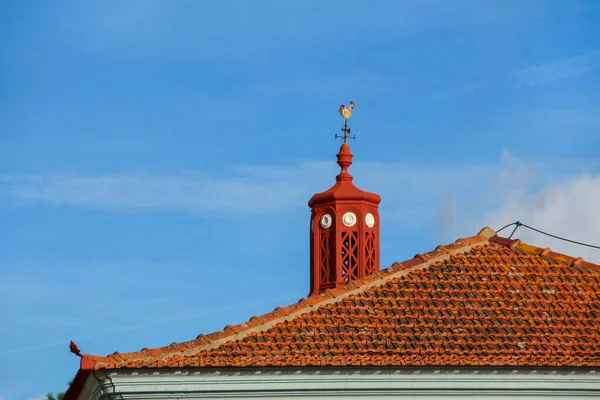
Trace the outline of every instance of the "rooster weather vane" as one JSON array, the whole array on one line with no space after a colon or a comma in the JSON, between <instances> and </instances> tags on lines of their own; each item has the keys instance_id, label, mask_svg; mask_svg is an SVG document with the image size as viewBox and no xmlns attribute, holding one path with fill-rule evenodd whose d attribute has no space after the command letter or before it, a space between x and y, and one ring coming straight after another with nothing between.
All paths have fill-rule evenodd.
<instances>
[{"instance_id":1,"label":"rooster weather vane","mask_svg":"<svg viewBox=\"0 0 600 400\"><path fill-rule=\"evenodd\" d=\"M335 137L336 139L340 138L344 144L349 139L355 140L355 135L351 136L350 134L351 130L348 126L347 121L350 117L352 113L354 106L354 102L351 100L348 107L342 104L339 108L339 113L344 119L344 127L341 128L343 135L336 134Z\"/></svg>"}]
</instances>

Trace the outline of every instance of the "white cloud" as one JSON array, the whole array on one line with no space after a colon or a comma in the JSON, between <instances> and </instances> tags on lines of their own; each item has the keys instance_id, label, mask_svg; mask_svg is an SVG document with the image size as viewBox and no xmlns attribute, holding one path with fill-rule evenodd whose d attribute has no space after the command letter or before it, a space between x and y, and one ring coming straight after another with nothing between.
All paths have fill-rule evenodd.
<instances>
[{"instance_id":1,"label":"white cloud","mask_svg":"<svg viewBox=\"0 0 600 400\"><path fill-rule=\"evenodd\" d=\"M580 160L579 165L580 169L572 169L575 164L572 160L551 160L544 162L525 162L506 152L502 156L500 166L485 175L487 183L479 185L474 181L466 193L457 191L438 198L437 213L434 219L434 231L445 241L453 240L457 237L473 235L474 231L485 225L497 230L505 225L518 220L530 226L551 234L594 245L600 245L600 176L594 163L586 165ZM517 230L514 237L519 238L524 242L540 247L549 247L554 251L600 264L600 250L573 244L546 236L522 227ZM509 236L513 228L502 231L501 236ZM465 179L472 180L471 176L466 175Z\"/></svg>"},{"instance_id":2,"label":"white cloud","mask_svg":"<svg viewBox=\"0 0 600 400\"><path fill-rule=\"evenodd\" d=\"M590 72L596 68L600 62L600 49L599 49L580 55L566 58L521 70L517 75L516 87L525 87L551 83L558 80L580 75Z\"/></svg>"},{"instance_id":3,"label":"white cloud","mask_svg":"<svg viewBox=\"0 0 600 400\"><path fill-rule=\"evenodd\" d=\"M581 176L550 184L537 191L520 190L515 192L501 204L499 208L485 215L482 219L485 223L498 228L503 224L518 220L537 229L573 240L600 246L600 187L600 176L586 175ZM548 237L522 227L517 232L515 236L526 242L542 247L549 247L553 250L573 256L580 256L587 260L600 264L600 250L584 247ZM508 229L502 234L508 236L510 231Z\"/></svg>"}]
</instances>

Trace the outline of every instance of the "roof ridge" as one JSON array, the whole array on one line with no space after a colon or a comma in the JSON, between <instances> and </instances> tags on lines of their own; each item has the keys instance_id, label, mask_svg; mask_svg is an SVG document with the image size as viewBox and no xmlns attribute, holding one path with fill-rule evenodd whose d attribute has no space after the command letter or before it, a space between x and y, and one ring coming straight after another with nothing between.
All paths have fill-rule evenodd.
<instances>
[{"instance_id":1,"label":"roof ridge","mask_svg":"<svg viewBox=\"0 0 600 400\"><path fill-rule=\"evenodd\" d=\"M512 249L519 249L523 251L537 255L563 263L567 264L570 266L585 270L590 270L594 272L600 273L600 265L585 260L581 257L575 257L556 252L547 247L543 248L521 242L521 239L508 239L495 236L490 238L490 242L506 244Z\"/></svg>"},{"instance_id":2,"label":"roof ridge","mask_svg":"<svg viewBox=\"0 0 600 400\"><path fill-rule=\"evenodd\" d=\"M373 287L385 284L388 280L403 276L415 271L424 269L439 261L444 261L455 255L489 243L493 238L497 238L496 234L491 228L485 227L476 236L459 239L447 246L439 245L433 250L424 254L417 254L413 258L403 262L395 262L389 267L357 280L351 281L340 287L326 290L322 293L303 298L296 303L286 307L278 307L272 311L261 316L253 316L247 321L234 326L227 325L224 329L207 335L201 334L194 340L151 349L145 348L140 351L125 353L116 352L105 357L101 356L85 355L97 362L121 362L151 356L165 358L176 352L180 355L190 355L216 348L224 343L242 339L252 333L265 331L277 324L312 311L350 296L361 293Z\"/></svg>"}]
</instances>

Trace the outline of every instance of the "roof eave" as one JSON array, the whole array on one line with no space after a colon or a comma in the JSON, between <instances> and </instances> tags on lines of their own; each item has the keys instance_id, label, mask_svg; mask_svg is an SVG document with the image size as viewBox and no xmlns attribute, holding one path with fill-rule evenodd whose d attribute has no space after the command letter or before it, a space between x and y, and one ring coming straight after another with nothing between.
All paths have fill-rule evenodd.
<instances>
[{"instance_id":1,"label":"roof eave","mask_svg":"<svg viewBox=\"0 0 600 400\"><path fill-rule=\"evenodd\" d=\"M63 400L77 400L82 392L89 377L91 375L95 365L95 361L85 354L80 360L80 367L66 392Z\"/></svg>"}]
</instances>

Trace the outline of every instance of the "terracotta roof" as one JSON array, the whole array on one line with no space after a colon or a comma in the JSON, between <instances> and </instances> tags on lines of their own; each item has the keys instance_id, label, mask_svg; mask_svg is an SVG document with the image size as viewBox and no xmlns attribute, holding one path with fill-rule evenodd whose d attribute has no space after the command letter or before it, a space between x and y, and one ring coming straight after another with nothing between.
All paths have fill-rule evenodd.
<instances>
[{"instance_id":1,"label":"terracotta roof","mask_svg":"<svg viewBox=\"0 0 600 400\"><path fill-rule=\"evenodd\" d=\"M485 228L475 237L462 239L381 271L345 286L303 299L295 304L208 335L200 335L195 340L131 353L114 353L106 357L84 355L81 363L89 369L144 368L309 366L600 366L600 266L513 240L497 237L491 229Z\"/></svg>"}]
</instances>

